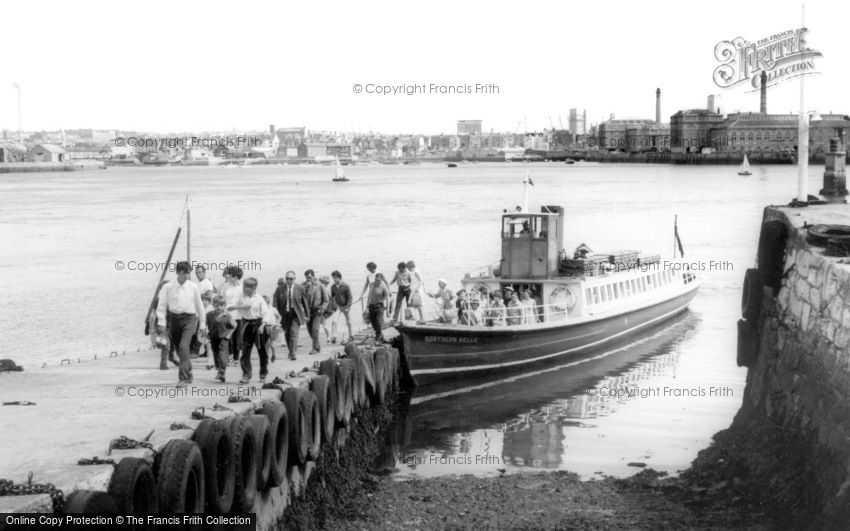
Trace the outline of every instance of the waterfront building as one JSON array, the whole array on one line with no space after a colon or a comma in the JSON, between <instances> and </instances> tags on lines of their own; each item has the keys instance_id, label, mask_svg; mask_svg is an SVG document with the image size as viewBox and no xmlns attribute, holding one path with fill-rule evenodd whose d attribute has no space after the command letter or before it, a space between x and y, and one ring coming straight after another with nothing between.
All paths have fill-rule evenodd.
<instances>
[{"instance_id":1,"label":"waterfront building","mask_svg":"<svg viewBox=\"0 0 850 531\"><path fill-rule=\"evenodd\" d=\"M0 147L0 163L13 163L24 162L26 159L27 150L24 145L11 142L4 142Z\"/></svg>"},{"instance_id":2,"label":"waterfront building","mask_svg":"<svg viewBox=\"0 0 850 531\"><path fill-rule=\"evenodd\" d=\"M482 131L482 120L457 120L457 134L459 135L470 134L481 135Z\"/></svg>"},{"instance_id":3,"label":"waterfront building","mask_svg":"<svg viewBox=\"0 0 850 531\"><path fill-rule=\"evenodd\" d=\"M694 109L679 111L671 117L670 132L671 149L675 152L698 153L708 150L723 153L796 153L798 146L799 114L767 114L766 87L762 85L759 112L735 112L724 116L715 111L715 101L713 97L708 98L707 109ZM809 154L827 153L830 139L836 137L843 139L850 135L850 117L838 114L826 114L809 117Z\"/></svg>"},{"instance_id":4,"label":"waterfront building","mask_svg":"<svg viewBox=\"0 0 850 531\"><path fill-rule=\"evenodd\" d=\"M598 145L601 150L616 151L626 151L628 147L627 134L627 129L636 129L658 125L654 120L644 119L610 119L610 120L600 123L598 129Z\"/></svg>"},{"instance_id":5,"label":"waterfront building","mask_svg":"<svg viewBox=\"0 0 850 531\"><path fill-rule=\"evenodd\" d=\"M744 153L763 152L794 152L797 148L798 115L786 114L748 113L731 113L720 123L710 129L710 141L709 146L718 152L740 152Z\"/></svg>"},{"instance_id":6,"label":"waterfront building","mask_svg":"<svg viewBox=\"0 0 850 531\"><path fill-rule=\"evenodd\" d=\"M68 152L60 146L53 144L37 144L26 153L26 162L64 162L69 160Z\"/></svg>"},{"instance_id":7,"label":"waterfront building","mask_svg":"<svg viewBox=\"0 0 850 531\"><path fill-rule=\"evenodd\" d=\"M672 152L699 153L704 147L711 147L711 130L723 123L724 117L719 113L706 109L691 109L677 111L670 119L670 148Z\"/></svg>"},{"instance_id":8,"label":"waterfront building","mask_svg":"<svg viewBox=\"0 0 850 531\"><path fill-rule=\"evenodd\" d=\"M812 120L810 130L810 153L825 153L829 151L829 143L831 138L839 138L839 145L846 145L848 139L850 139L850 116L846 115L828 113L820 115L820 120Z\"/></svg>"},{"instance_id":9,"label":"waterfront building","mask_svg":"<svg viewBox=\"0 0 850 531\"><path fill-rule=\"evenodd\" d=\"M669 151L670 147L670 124L653 123L626 128L625 140L626 144L626 151L630 153L656 152L661 151Z\"/></svg>"},{"instance_id":10,"label":"waterfront building","mask_svg":"<svg viewBox=\"0 0 850 531\"><path fill-rule=\"evenodd\" d=\"M306 158L307 157L328 157L351 158L353 154L353 145L350 143L314 143L313 142L300 144L297 151L298 157Z\"/></svg>"},{"instance_id":11,"label":"waterfront building","mask_svg":"<svg viewBox=\"0 0 850 531\"><path fill-rule=\"evenodd\" d=\"M569 111L569 129L572 134L577 136L586 134L587 130L586 109L580 114L576 108L571 108Z\"/></svg>"}]
</instances>

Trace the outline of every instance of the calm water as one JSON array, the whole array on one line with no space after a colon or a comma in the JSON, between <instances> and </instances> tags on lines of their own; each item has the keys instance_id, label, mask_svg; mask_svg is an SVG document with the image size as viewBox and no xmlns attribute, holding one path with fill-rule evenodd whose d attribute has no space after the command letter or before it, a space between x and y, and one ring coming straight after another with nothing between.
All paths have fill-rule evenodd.
<instances>
[{"instance_id":1,"label":"calm water","mask_svg":"<svg viewBox=\"0 0 850 531\"><path fill-rule=\"evenodd\" d=\"M373 260L387 273L400 260L415 259L431 290L442 276L456 288L464 272L499 259L499 213L522 202L524 175L529 168L534 181L529 204L560 204L566 208L566 248L571 249L583 242L598 250L632 248L672 255L673 216L677 214L687 260L702 263L704 283L686 318L638 344L611 354L612 363L561 372L524 380L520 410L500 398L504 388L430 405L416 404L395 437L399 474L490 473L498 467L513 470L567 468L589 476L598 471L620 475L635 471L626 464L637 460L671 472L685 467L714 432L727 426L741 402L745 372L735 366L735 324L740 312L740 289L745 269L753 264L762 209L766 204L787 202L795 193L795 168L789 166L755 167L753 177L738 177L735 167L578 164L468 164L452 169L440 164L347 167L348 184L331 183L333 168L276 166L244 168L115 168L94 172L0 175L0 225L3 253L0 259L2 305L0 357L9 357L33 370L43 362L148 347L142 323L160 273L130 270L135 264L164 262L187 194L192 196L192 259L207 263L244 262L247 275L259 278L261 292L270 294L287 269L327 274L337 268L359 295L367 262ZM666 397L589 397L586 388L625 386L632 388L730 388L724 396ZM811 167L811 190L819 189L823 167ZM445 411L436 421L421 411ZM185 240L181 240L176 257L185 258ZM216 285L222 280L219 270L210 271ZM454 464L440 464L440 458L456 457ZM711 270L711 261L728 263Z\"/></svg>"}]
</instances>

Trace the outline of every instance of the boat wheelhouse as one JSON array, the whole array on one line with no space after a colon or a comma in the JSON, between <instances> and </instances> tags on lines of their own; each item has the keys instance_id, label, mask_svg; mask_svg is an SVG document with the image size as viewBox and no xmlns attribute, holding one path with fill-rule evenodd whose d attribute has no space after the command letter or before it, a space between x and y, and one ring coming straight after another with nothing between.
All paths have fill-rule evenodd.
<instances>
[{"instance_id":1,"label":"boat wheelhouse","mask_svg":"<svg viewBox=\"0 0 850 531\"><path fill-rule=\"evenodd\" d=\"M563 357L578 358L593 356L600 348L656 325L686 310L700 283L695 274L678 264L665 262L663 266L659 255L646 255L630 250L596 254L584 244L570 254L563 252L564 212L560 206L543 206L540 213L516 212L502 214L501 223L501 260L496 264L466 274L461 283L468 294L457 309L447 309L438 321L416 324L405 322L398 326L410 372L418 385L427 386L455 380L474 380ZM495 291L507 293L511 300L503 307L489 304L489 294Z\"/></svg>"}]
</instances>

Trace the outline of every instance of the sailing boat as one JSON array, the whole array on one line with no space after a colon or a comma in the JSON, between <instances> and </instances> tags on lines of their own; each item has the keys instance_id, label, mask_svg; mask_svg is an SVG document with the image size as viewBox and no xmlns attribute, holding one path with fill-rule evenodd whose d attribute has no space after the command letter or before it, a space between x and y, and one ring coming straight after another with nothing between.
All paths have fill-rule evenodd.
<instances>
[{"instance_id":1,"label":"sailing boat","mask_svg":"<svg viewBox=\"0 0 850 531\"><path fill-rule=\"evenodd\" d=\"M338 157L335 160L335 175L332 181L337 182L346 182L350 180L345 177L343 169Z\"/></svg>"},{"instance_id":2,"label":"sailing boat","mask_svg":"<svg viewBox=\"0 0 850 531\"><path fill-rule=\"evenodd\" d=\"M739 168L738 175L743 176L748 176L753 174L750 171L750 165L746 154L745 154L741 165Z\"/></svg>"}]
</instances>

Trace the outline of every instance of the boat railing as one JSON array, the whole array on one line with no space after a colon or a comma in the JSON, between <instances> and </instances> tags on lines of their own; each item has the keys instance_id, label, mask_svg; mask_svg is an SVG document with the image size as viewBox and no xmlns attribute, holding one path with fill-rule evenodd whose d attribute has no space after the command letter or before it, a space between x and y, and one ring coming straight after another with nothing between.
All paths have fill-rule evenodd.
<instances>
[{"instance_id":1,"label":"boat railing","mask_svg":"<svg viewBox=\"0 0 850 531\"><path fill-rule=\"evenodd\" d=\"M569 308L562 302L546 304L526 304L520 303L515 306L491 306L474 299L463 302L459 307L453 302L449 308L437 309L435 321L439 323L470 327L531 326L560 321L566 321L569 316Z\"/></svg>"}]
</instances>

